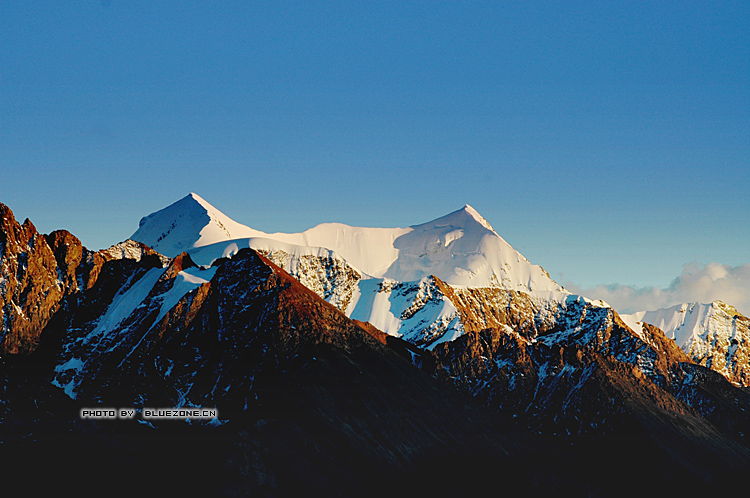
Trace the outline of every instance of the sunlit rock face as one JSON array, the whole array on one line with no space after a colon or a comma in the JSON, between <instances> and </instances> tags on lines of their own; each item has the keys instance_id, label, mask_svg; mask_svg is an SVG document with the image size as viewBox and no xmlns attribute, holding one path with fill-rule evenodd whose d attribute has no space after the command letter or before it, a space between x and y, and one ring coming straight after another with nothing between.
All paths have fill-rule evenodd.
<instances>
[{"instance_id":1,"label":"sunlit rock face","mask_svg":"<svg viewBox=\"0 0 750 498\"><path fill-rule=\"evenodd\" d=\"M718 300L708 304L686 303L669 308L632 314L624 317L635 329L645 322L661 329L696 363L720 373L736 386L750 387L750 319L741 314L732 306Z\"/></svg>"},{"instance_id":2,"label":"sunlit rock face","mask_svg":"<svg viewBox=\"0 0 750 498\"><path fill-rule=\"evenodd\" d=\"M43 235L38 233L34 225L27 219L22 225L17 222L12 212L7 206L0 204L0 337L0 354L28 353L36 347L42 330L58 308L66 290L66 284L75 286L74 269L68 267L66 259L70 258L70 262L74 267L76 258L80 263L80 241L69 239L79 247L73 247L65 255L61 254L63 266L59 268L55 255Z\"/></svg>"}]
</instances>

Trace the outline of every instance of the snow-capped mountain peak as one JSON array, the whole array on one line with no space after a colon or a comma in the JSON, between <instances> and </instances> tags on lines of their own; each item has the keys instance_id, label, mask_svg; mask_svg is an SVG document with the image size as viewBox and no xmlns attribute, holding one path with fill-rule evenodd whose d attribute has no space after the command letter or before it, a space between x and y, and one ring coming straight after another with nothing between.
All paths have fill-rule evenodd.
<instances>
[{"instance_id":1,"label":"snow-capped mountain peak","mask_svg":"<svg viewBox=\"0 0 750 498\"><path fill-rule=\"evenodd\" d=\"M494 232L494 230L487 220L483 217L481 215L477 210L468 204L465 204L461 211L462 211L470 216L487 229Z\"/></svg>"},{"instance_id":2,"label":"snow-capped mountain peak","mask_svg":"<svg viewBox=\"0 0 750 498\"><path fill-rule=\"evenodd\" d=\"M473 208L467 204L463 208L432 221L414 226L394 241L394 246L399 252L397 258L383 276L402 281L414 281L433 274L451 285L474 287L499 287L516 290L532 291L563 291L562 287L552 280L542 268L529 262L499 235L485 219Z\"/></svg>"},{"instance_id":3,"label":"snow-capped mountain peak","mask_svg":"<svg viewBox=\"0 0 750 498\"><path fill-rule=\"evenodd\" d=\"M415 282L430 276L436 276L450 285L473 287L496 287L531 292L564 292L563 288L551 279L542 268L529 262L499 235L479 212L468 204L458 210L431 221L406 228L375 228L350 226L339 223L324 223L300 233L279 233L267 234L237 223L196 194L191 194L168 207L142 219L140 229L130 238L144 243L171 258L187 250L198 264L210 264L213 259L231 254L243 246L268 252L281 251L290 254L307 255L320 249L331 251L365 276L405 282Z\"/></svg>"},{"instance_id":4,"label":"snow-capped mountain peak","mask_svg":"<svg viewBox=\"0 0 750 498\"><path fill-rule=\"evenodd\" d=\"M233 220L195 193L191 193L168 207L151 214L141 219L138 230L129 238L146 244L166 256L173 257L185 251L223 241L247 237L255 237L266 236L263 232L252 229Z\"/></svg>"}]
</instances>

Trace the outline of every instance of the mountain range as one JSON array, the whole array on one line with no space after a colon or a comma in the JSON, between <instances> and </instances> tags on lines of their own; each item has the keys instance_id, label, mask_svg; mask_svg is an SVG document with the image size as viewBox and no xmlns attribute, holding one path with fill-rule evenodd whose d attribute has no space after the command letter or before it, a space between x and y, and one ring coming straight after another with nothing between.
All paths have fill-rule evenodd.
<instances>
[{"instance_id":1,"label":"mountain range","mask_svg":"<svg viewBox=\"0 0 750 498\"><path fill-rule=\"evenodd\" d=\"M39 468L61 480L88 464L104 480L131 477L123 491L140 493L152 477L161 489L232 496L245 494L355 496L370 494L464 494L491 486L511 492L544 493L568 491L604 496L642 491L646 481L652 491L732 489L735 474L750 468L748 319L726 303L690 304L621 316L606 303L571 294L509 245L470 205L433 221L405 228L363 228L328 222L297 234L265 233L235 222L199 196L194 193L144 218L130 238L105 250L89 251L74 235L62 230L43 235L27 220L19 224L8 207L0 204L0 305L1 341L0 460L28 489L48 483L31 479ZM125 407L216 408L219 415L208 420L89 420L78 417L81 407Z\"/></svg>"}]
</instances>

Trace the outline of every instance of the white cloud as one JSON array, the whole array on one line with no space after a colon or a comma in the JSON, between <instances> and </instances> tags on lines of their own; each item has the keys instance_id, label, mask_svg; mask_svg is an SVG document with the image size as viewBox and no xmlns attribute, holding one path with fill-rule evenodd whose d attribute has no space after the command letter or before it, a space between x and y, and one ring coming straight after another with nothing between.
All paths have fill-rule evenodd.
<instances>
[{"instance_id":1,"label":"white cloud","mask_svg":"<svg viewBox=\"0 0 750 498\"><path fill-rule=\"evenodd\" d=\"M705 265L693 262L685 265L681 274L666 288L661 289L652 287L638 288L616 284L599 286L591 288L583 288L571 283L564 283L565 287L572 292L594 299L603 299L620 313L625 313L662 308L688 302L708 303L718 299L732 305L745 315L750 316L750 264L731 266L713 262Z\"/></svg>"}]
</instances>

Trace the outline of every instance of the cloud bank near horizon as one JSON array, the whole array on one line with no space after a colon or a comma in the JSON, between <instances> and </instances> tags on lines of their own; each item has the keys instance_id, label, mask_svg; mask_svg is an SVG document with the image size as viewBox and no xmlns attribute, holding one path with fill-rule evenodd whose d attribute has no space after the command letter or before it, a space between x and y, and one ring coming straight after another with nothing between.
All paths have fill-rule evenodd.
<instances>
[{"instance_id":1,"label":"cloud bank near horizon","mask_svg":"<svg viewBox=\"0 0 750 498\"><path fill-rule=\"evenodd\" d=\"M584 288L569 282L564 284L565 288L576 294L580 294L593 299L600 299L605 301L620 313L629 313L664 308L687 302L708 303L717 300L733 305L744 315L750 316L750 264L732 266L714 262L703 265L696 262L692 262L685 265L681 274L666 288L647 287L639 288L618 284L606 285Z\"/></svg>"}]
</instances>

